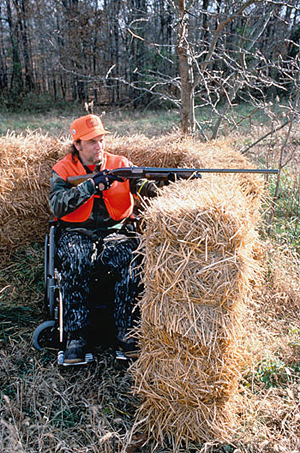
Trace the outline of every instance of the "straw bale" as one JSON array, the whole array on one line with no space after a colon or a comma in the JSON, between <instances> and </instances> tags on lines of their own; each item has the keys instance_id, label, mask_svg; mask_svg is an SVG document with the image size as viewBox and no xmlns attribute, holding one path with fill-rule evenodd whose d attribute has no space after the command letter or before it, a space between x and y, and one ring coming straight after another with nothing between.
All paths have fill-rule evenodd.
<instances>
[{"instance_id":1,"label":"straw bale","mask_svg":"<svg viewBox=\"0 0 300 453\"><path fill-rule=\"evenodd\" d=\"M186 441L204 440L208 441L214 439L229 439L233 424L237 423L235 412L235 401L233 397L237 391L240 374L239 370L244 364L243 358L233 342L230 348L219 339L217 348L210 348L173 333L167 333L163 328L159 329L145 320L142 327L143 333L141 340L142 355L134 366L136 386L135 391L142 397L143 401L139 411L141 417L146 415L147 419L146 429L150 435L163 444L166 437L173 438L175 443L180 443L184 437Z\"/></svg>"},{"instance_id":2,"label":"straw bale","mask_svg":"<svg viewBox=\"0 0 300 453\"><path fill-rule=\"evenodd\" d=\"M163 196L154 201L145 214L147 228L143 238L147 254L144 267L145 291L144 305L149 317L155 309L156 316L151 322L160 324L160 315L165 326L167 314L173 327L182 324L181 311L174 304L182 307L182 301L188 303L187 312L191 314L191 305L196 320L202 318L195 313L199 302L208 307L223 307L227 310L235 310L251 289L250 283L254 276L256 265L252 255L257 239L257 234L252 217L249 213L245 196L238 189L234 177L226 177L218 180L217 186L212 176L204 188L201 181L187 181L165 188ZM182 326L181 333L186 334L186 326Z\"/></svg>"},{"instance_id":3,"label":"straw bale","mask_svg":"<svg viewBox=\"0 0 300 453\"><path fill-rule=\"evenodd\" d=\"M57 160L65 154L65 144L60 141L38 133L30 133L17 135L13 133L8 133L0 138L0 157L1 161L0 178L0 246L1 258L3 259L16 248L34 241L44 240L45 234L47 230L50 213L48 205L49 181L51 168Z\"/></svg>"},{"instance_id":4,"label":"straw bale","mask_svg":"<svg viewBox=\"0 0 300 453\"><path fill-rule=\"evenodd\" d=\"M148 165L160 167L178 167L189 166L222 168L226 167L231 168L250 168L250 164L246 157L233 149L228 140L220 140L207 143L203 143L192 137L175 133L159 137L149 138L142 135L131 136L127 137L109 137L107 143L107 150L115 154L125 155L136 165L144 166Z\"/></svg>"},{"instance_id":5,"label":"straw bale","mask_svg":"<svg viewBox=\"0 0 300 453\"><path fill-rule=\"evenodd\" d=\"M175 168L179 167L198 168L254 168L245 156L234 150L229 139L216 140L208 143L203 143L190 136L183 136L177 133L175 133L156 138L148 138L142 135L126 137L112 137L107 144L107 148L111 153L125 155L136 165L143 166L166 167ZM241 189L248 197L249 208L255 213L259 209L264 190L264 181L262 177L257 175L243 173L234 175L235 179L239 184ZM205 177L203 174L203 183Z\"/></svg>"},{"instance_id":6,"label":"straw bale","mask_svg":"<svg viewBox=\"0 0 300 453\"><path fill-rule=\"evenodd\" d=\"M251 281L260 279L260 269L254 256L258 238L256 227L259 217L250 206L249 200L234 175L208 176L204 180L182 181L164 188L160 197L151 202L145 213L146 225L143 237L144 267L144 293L140 303L141 321L137 334L141 348L140 357L131 368L135 384L134 390L143 400L136 419L145 425L145 430L162 444L167 436L175 442L226 440L230 437L236 424L235 401L242 366L245 362L245 355L240 343L243 332L243 323L245 308L251 295Z\"/></svg>"}]
</instances>

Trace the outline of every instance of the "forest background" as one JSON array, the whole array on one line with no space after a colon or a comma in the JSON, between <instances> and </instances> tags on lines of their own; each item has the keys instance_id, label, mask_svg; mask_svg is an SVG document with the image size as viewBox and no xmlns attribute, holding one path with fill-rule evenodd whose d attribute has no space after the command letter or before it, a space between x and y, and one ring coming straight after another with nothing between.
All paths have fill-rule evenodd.
<instances>
[{"instance_id":1,"label":"forest background","mask_svg":"<svg viewBox=\"0 0 300 453\"><path fill-rule=\"evenodd\" d=\"M197 126L205 140L217 137L220 126L241 102L250 106L247 116L262 112L274 119L274 104L285 104L284 115L297 115L299 92L299 0L249 0L245 1L211 0L158 0L51 0L47 2L27 0L0 0L0 90L2 107L10 110L49 109L54 105L58 108L70 103L91 102L102 107L120 107L175 108L181 111L181 126L185 132L193 132ZM195 112L206 108L207 116L205 123L197 122ZM231 118L231 125L236 128L241 123ZM205 130L208 124L211 128L210 134Z\"/></svg>"},{"instance_id":2,"label":"forest background","mask_svg":"<svg viewBox=\"0 0 300 453\"><path fill-rule=\"evenodd\" d=\"M154 136L182 131L194 134L199 141L211 142L226 137L231 145L259 166L279 168L279 176L269 179L270 203L266 208L261 234L270 238L269 282L273 292L258 312L253 326L262 342L254 345L255 361L245 375L244 388L251 399L242 438L231 444L195 446L191 451L246 452L296 452L299 448L299 370L300 331L299 320L300 183L299 82L300 1L255 1L203 0L199 1L137 0L0 0L0 132L10 144L16 132L20 144L35 131L45 136L64 137L73 118L88 111L102 115L105 110L104 125L117 136L140 134ZM125 371L115 367L110 356L104 355L95 370L61 376L54 365L55 359L51 353L35 354L28 347L32 332L37 325L43 293L43 244L33 244L13 255L10 265L0 271L1 371L2 387L0 445L3 451L81 451L110 452L119 450L131 425L137 402L130 393L130 380ZM28 429L30 419L37 424ZM137 451L153 451L148 446ZM42 405L34 396L39 395Z\"/></svg>"}]
</instances>

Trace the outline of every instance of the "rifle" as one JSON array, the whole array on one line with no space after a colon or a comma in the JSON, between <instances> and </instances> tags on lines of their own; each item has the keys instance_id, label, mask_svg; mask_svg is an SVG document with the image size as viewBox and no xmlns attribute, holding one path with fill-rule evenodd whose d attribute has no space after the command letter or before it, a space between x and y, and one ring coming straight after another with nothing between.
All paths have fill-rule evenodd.
<instances>
[{"instance_id":1,"label":"rifle","mask_svg":"<svg viewBox=\"0 0 300 453\"><path fill-rule=\"evenodd\" d=\"M247 173L270 174L278 174L278 169L220 169L202 168L204 169L196 168L171 168L149 167L122 167L110 170L106 169L100 172L68 177L67 181L70 185L75 186L100 173L104 175L113 175L120 178L125 179L123 180L140 178L159 181L175 181L179 179L194 179L201 178L203 173Z\"/></svg>"}]
</instances>

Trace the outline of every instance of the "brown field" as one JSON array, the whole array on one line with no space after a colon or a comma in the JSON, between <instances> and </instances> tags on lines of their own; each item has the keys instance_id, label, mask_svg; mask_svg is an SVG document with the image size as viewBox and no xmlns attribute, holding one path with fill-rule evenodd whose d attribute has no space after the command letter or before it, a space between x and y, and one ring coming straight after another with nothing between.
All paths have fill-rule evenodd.
<instances>
[{"instance_id":1,"label":"brown field","mask_svg":"<svg viewBox=\"0 0 300 453\"><path fill-rule=\"evenodd\" d=\"M141 331L142 353L138 362L129 369L115 361L112 351L98 351L96 363L80 370L58 369L55 351L36 352L31 345L32 332L42 319L43 281L43 241L48 228L49 213L47 203L49 173L54 162L67 151L68 141L63 138L50 137L41 132L28 131L23 135L11 133L0 138L1 173L0 196L0 247L1 251L0 290L1 349L0 354L0 450L4 453L74 453L157 452L271 453L276 452L297 453L300 449L300 328L299 257L291 244L276 237L268 237L260 214L269 207L268 192L261 189L261 179L245 177L226 183L240 193L230 198L236 209L230 218L231 226L240 219L248 219L236 229L236 247L245 247L248 265L256 271L248 276L251 294L239 288L243 300L241 306L233 291L228 299L221 301L222 309L232 309L230 304L234 299L242 329L234 346L234 354L241 354L235 361L237 381L232 378L231 369L226 375L230 381L224 394L232 403L225 417L199 431L199 438L189 438L186 430L181 431L175 417L163 417L164 403L155 411L145 389L138 393L138 380L149 372L144 362L157 354L157 360L161 359L157 351L157 340L174 347L173 328L170 324L161 341L158 333L153 340L153 324L165 323L162 307L159 316L146 319ZM229 167L257 165L263 160L275 167L281 145L259 146L251 150L249 161L236 150L243 140L239 135L207 145L172 132L155 138L142 135L109 137L107 145L109 151L127 154L136 165L149 165L150 157L152 166L200 166ZM153 227L152 234L157 237L156 227L166 212L169 219L173 200L170 188L166 188L164 208L153 205L145 216ZM299 168L299 154L293 152L293 168ZM181 199L190 197L183 186L177 194ZM176 332L186 331L186 324L177 323ZM145 408L142 421L135 416L141 407ZM149 278L155 264L149 262L146 274ZM143 335L154 342L143 345ZM195 410L186 399L187 412ZM209 184L209 179L203 178L199 185ZM186 358L192 370L192 355ZM299 140L296 131L292 148ZM215 199L223 201L217 189ZM225 272L232 278L231 268L226 268ZM207 285L211 287L215 281L210 282L208 274ZM196 392L200 399L202 386ZM206 200L211 200L203 187ZM157 370L163 374L163 369L157 365ZM235 421L230 428L229 418ZM154 241L154 249L161 245ZM195 341L190 336L185 342ZM168 409L172 412L172 399ZM152 300L144 300L151 306ZM247 209L243 209L246 198ZM247 237L247 248L243 241Z\"/></svg>"}]
</instances>

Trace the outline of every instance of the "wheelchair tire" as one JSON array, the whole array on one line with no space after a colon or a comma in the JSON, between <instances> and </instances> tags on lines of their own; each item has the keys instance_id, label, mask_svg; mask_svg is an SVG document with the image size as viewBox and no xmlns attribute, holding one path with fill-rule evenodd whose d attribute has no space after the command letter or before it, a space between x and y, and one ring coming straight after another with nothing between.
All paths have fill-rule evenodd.
<instances>
[{"instance_id":1,"label":"wheelchair tire","mask_svg":"<svg viewBox=\"0 0 300 453\"><path fill-rule=\"evenodd\" d=\"M46 303L48 307L49 312L49 316L52 318L54 318L55 301L55 285L56 283L54 278L47 278L45 291Z\"/></svg>"},{"instance_id":2,"label":"wheelchair tire","mask_svg":"<svg viewBox=\"0 0 300 453\"><path fill-rule=\"evenodd\" d=\"M46 286L46 283L49 270L49 262L48 264L49 257L49 253L48 249L49 245L49 234L46 234L44 248L44 286Z\"/></svg>"},{"instance_id":3,"label":"wheelchair tire","mask_svg":"<svg viewBox=\"0 0 300 453\"><path fill-rule=\"evenodd\" d=\"M56 320L49 320L44 322L37 327L33 333L32 338L32 343L35 348L40 351L46 348L58 348L59 344L59 335Z\"/></svg>"}]
</instances>

